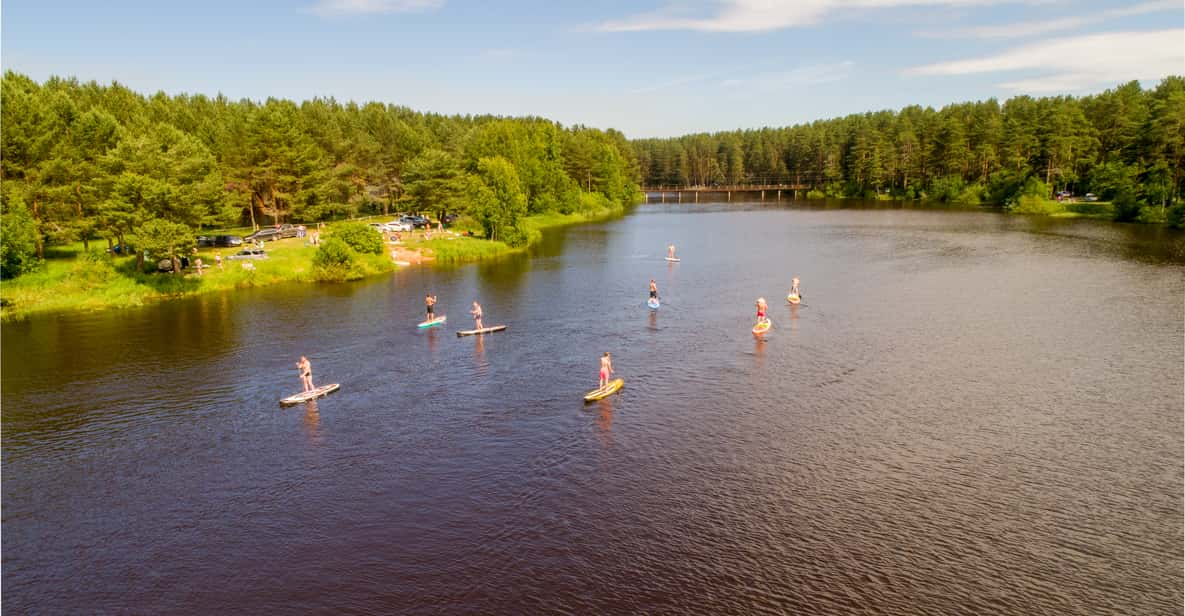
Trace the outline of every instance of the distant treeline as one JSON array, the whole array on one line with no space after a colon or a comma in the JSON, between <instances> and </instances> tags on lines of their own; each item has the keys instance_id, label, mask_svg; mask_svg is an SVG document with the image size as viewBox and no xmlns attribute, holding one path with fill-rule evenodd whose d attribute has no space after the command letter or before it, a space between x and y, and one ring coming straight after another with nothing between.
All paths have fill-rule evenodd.
<instances>
[{"instance_id":1,"label":"distant treeline","mask_svg":"<svg viewBox=\"0 0 1185 616\"><path fill-rule=\"evenodd\" d=\"M11 70L2 76L0 158L0 265L6 278L34 266L47 244L96 241L169 251L190 241L200 228L315 221L405 210L442 215L447 212L473 216L489 237L515 245L528 240L519 219L529 214L557 211L564 213L618 208L640 198L634 149L620 132L563 126L543 119L436 115L378 103L361 105L320 98L299 103L274 99L261 102L202 96L141 95L121 85L53 78L41 84Z\"/></svg>"},{"instance_id":2,"label":"distant treeline","mask_svg":"<svg viewBox=\"0 0 1185 616\"><path fill-rule=\"evenodd\" d=\"M1144 90L1134 81L1091 97L1014 97L1001 104L994 100L949 105L939 110L911 105L901 110L866 113L783 128L769 128L633 141L645 186L775 183L805 185L817 196L920 198L969 203L1012 203L1025 192L1025 182L1052 197L1055 192L1068 191L1079 196L1091 191L1106 200L1118 199L1165 209L1181 199L1185 150L1185 77L1166 77L1154 90Z\"/></svg>"}]
</instances>

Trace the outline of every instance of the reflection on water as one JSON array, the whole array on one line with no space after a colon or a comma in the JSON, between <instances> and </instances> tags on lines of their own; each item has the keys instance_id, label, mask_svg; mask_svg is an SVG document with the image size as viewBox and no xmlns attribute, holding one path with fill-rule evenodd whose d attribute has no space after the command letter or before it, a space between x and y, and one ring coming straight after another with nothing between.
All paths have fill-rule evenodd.
<instances>
[{"instance_id":1,"label":"reflection on water","mask_svg":"<svg viewBox=\"0 0 1185 616\"><path fill-rule=\"evenodd\" d=\"M764 204L646 205L625 219L550 233L529 254L473 266L412 268L358 283L245 289L136 310L42 318L4 325L2 343L4 608L15 613L617 613L1181 614L1184 376L1185 234L1148 226L1026 218L981 211ZM419 331L428 290L460 319L474 297L510 329L493 335L457 338L460 321ZM810 282L811 303L772 312L777 323L765 338L752 336L754 296L781 297L791 275ZM276 409L296 385L291 359L308 353L319 382L342 382L342 391L301 408ZM628 389L593 405L577 400L596 383L597 359L607 349ZM659 281L663 308L647 311L637 281ZM663 266L666 246L673 241L684 261Z\"/></svg>"},{"instance_id":2,"label":"reflection on water","mask_svg":"<svg viewBox=\"0 0 1185 616\"><path fill-rule=\"evenodd\" d=\"M317 400L309 400L304 405L304 425L306 433L309 437L310 444L317 445L321 445L320 417Z\"/></svg>"}]
</instances>

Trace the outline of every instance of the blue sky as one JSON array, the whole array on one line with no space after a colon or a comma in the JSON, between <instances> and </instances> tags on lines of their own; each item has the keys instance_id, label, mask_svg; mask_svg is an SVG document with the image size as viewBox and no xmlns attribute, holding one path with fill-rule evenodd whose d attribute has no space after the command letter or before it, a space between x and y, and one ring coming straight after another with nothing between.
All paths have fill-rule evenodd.
<instances>
[{"instance_id":1,"label":"blue sky","mask_svg":"<svg viewBox=\"0 0 1185 616\"><path fill-rule=\"evenodd\" d=\"M224 94L234 99L333 97L340 101L379 101L431 112L541 116L564 123L619 129L632 138L788 125L867 111L1015 96L1094 93L1136 78L1151 87L1167 74L1185 74L1185 5L1182 0L1090 1L1052 0L727 0L688 2L473 2L457 0L207 0L196 2L5 0L0 11L0 64L41 81L53 75L124 84L140 92Z\"/></svg>"}]
</instances>

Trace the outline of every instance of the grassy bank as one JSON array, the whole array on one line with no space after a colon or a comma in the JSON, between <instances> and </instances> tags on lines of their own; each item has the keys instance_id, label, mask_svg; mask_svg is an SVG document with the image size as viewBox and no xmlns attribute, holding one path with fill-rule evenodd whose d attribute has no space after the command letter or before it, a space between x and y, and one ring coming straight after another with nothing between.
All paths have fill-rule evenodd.
<instances>
[{"instance_id":1,"label":"grassy bank","mask_svg":"<svg viewBox=\"0 0 1185 616\"><path fill-rule=\"evenodd\" d=\"M267 243L268 258L248 261L228 259L240 248L201 248L197 255L205 265L201 276L197 274L193 264L179 275L164 273L145 273L137 270L135 256L108 256L92 243L91 252L83 252L81 244L57 248L53 257L47 258L40 270L0 283L0 319L7 321L35 314L68 311L83 311L140 306L165 299L287 282L311 282L315 280L311 260L315 247L307 246L302 239L291 238ZM392 271L396 267L386 255L358 255L357 266L366 275ZM224 257L221 270L216 263L216 254Z\"/></svg>"},{"instance_id":2,"label":"grassy bank","mask_svg":"<svg viewBox=\"0 0 1185 616\"><path fill-rule=\"evenodd\" d=\"M479 261L503 256L512 253L524 251L539 240L544 230L575 224L606 220L622 215L624 208L604 208L581 213L563 214L554 212L529 216L522 220L529 237L528 245L517 247L512 247L502 241L490 241L478 236L470 237L465 236L443 239L438 237L428 240L418 235L404 244L407 249L419 251L424 257L446 264L455 264ZM464 221L456 227L462 234L467 231L478 232Z\"/></svg>"},{"instance_id":3,"label":"grassy bank","mask_svg":"<svg viewBox=\"0 0 1185 616\"><path fill-rule=\"evenodd\" d=\"M199 248L198 255L206 266L199 277L192 265L181 274L145 273L137 270L135 257L107 255L100 244L93 241L89 252L84 251L81 243L54 248L38 271L0 283L0 320L9 321L43 313L97 310L141 306L166 299L288 282L318 282L311 262L316 249L297 237L266 243L267 259L245 261L228 259L241 248ZM406 235L401 247L437 262L450 264L471 262L494 258L527 249L481 238L449 234L426 240L423 232ZM622 214L622 208L610 208L569 215L554 213L527 217L524 222L532 242L537 241L544 229L611 218ZM396 267L388 246L382 255L356 254L355 277L392 272ZM249 230L220 230L219 234L248 234ZM221 270L216 263L216 254L224 257ZM462 223L456 230L462 233L469 230Z\"/></svg>"}]
</instances>

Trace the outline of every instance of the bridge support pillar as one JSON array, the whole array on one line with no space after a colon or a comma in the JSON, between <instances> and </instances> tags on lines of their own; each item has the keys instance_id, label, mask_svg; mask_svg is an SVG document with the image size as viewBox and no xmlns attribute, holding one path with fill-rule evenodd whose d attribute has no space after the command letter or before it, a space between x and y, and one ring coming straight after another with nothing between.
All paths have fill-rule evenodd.
<instances>
[{"instance_id":1,"label":"bridge support pillar","mask_svg":"<svg viewBox=\"0 0 1185 616\"><path fill-rule=\"evenodd\" d=\"M765 191L763 190L761 191L761 195L760 197L763 202L765 198Z\"/></svg>"},{"instance_id":2,"label":"bridge support pillar","mask_svg":"<svg viewBox=\"0 0 1185 616\"><path fill-rule=\"evenodd\" d=\"M695 203L698 203L698 196L699 192L697 190L695 193Z\"/></svg>"},{"instance_id":3,"label":"bridge support pillar","mask_svg":"<svg viewBox=\"0 0 1185 616\"><path fill-rule=\"evenodd\" d=\"M661 197L661 203L665 203L665 192L661 192L663 193L660 193Z\"/></svg>"},{"instance_id":4,"label":"bridge support pillar","mask_svg":"<svg viewBox=\"0 0 1185 616\"><path fill-rule=\"evenodd\" d=\"M731 191L727 191L727 199L730 203L731 199Z\"/></svg>"},{"instance_id":5,"label":"bridge support pillar","mask_svg":"<svg viewBox=\"0 0 1185 616\"><path fill-rule=\"evenodd\" d=\"M780 191L779 189L777 192L777 200L779 200L780 201L782 193L781 189Z\"/></svg>"},{"instance_id":6,"label":"bridge support pillar","mask_svg":"<svg viewBox=\"0 0 1185 616\"><path fill-rule=\"evenodd\" d=\"M677 201L679 203L681 203L682 192L681 190L678 194Z\"/></svg>"}]
</instances>

